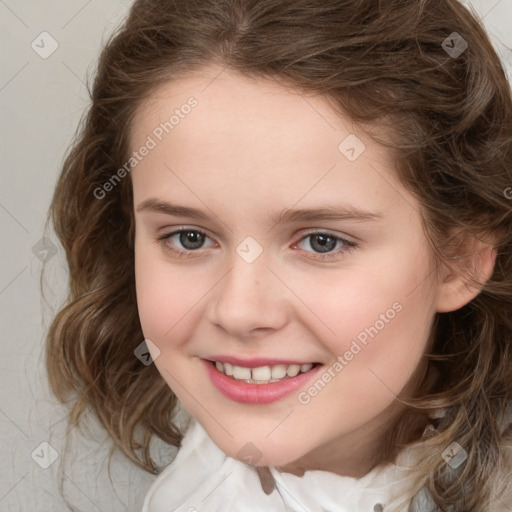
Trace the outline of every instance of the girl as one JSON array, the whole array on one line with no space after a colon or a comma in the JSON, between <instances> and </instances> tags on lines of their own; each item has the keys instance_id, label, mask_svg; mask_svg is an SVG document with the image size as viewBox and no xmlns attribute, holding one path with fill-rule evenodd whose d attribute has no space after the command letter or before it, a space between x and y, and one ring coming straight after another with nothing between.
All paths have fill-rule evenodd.
<instances>
[{"instance_id":1,"label":"girl","mask_svg":"<svg viewBox=\"0 0 512 512\"><path fill-rule=\"evenodd\" d=\"M103 49L92 93L92 103L80 135L65 162L49 214L65 250L70 268L70 297L51 325L46 345L49 381L60 400L73 399L70 421L76 426L83 412L92 408L119 448L141 467L159 476L145 497L143 511L417 511L498 512L511 510L512 296L512 98L506 76L483 28L456 0L172 0L136 0L124 24ZM153 435L181 449L163 472L150 453Z\"/></svg>"}]
</instances>

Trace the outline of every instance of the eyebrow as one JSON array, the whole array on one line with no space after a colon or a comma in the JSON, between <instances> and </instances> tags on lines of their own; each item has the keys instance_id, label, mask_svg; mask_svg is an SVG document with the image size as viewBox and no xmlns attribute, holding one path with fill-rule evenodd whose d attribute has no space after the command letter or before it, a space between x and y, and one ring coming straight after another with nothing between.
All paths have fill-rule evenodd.
<instances>
[{"instance_id":1,"label":"eyebrow","mask_svg":"<svg viewBox=\"0 0 512 512\"><path fill-rule=\"evenodd\" d=\"M306 209L285 209L280 212L276 212L271 215L270 220L274 225L294 222L307 221L332 220L348 220L362 222L378 221L383 218L382 212L373 212L348 205L344 206L340 205ZM211 215L197 209L171 203L154 198L149 198L138 205L136 211L146 211L165 214L180 217L186 217L198 220L208 221L215 217L215 214Z\"/></svg>"}]
</instances>

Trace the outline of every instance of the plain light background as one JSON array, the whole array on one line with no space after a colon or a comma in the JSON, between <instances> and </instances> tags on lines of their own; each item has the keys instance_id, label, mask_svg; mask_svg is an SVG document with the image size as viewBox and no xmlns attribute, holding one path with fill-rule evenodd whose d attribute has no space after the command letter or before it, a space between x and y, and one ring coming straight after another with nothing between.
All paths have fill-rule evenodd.
<instances>
[{"instance_id":1,"label":"plain light background","mask_svg":"<svg viewBox=\"0 0 512 512\"><path fill-rule=\"evenodd\" d=\"M131 2L119 0L0 0L0 106L2 114L0 126L0 229L2 245L0 271L1 347L0 372L0 511L67 511L58 490L59 468L65 437L65 410L49 392L43 361L44 332L53 312L42 302L39 283L43 259L47 258L48 280L45 285L48 304L56 306L66 293L66 263L54 234L48 236L54 245L41 246L46 214L63 158L81 117L89 103L86 86L86 72L92 77L101 45L126 14ZM64 490L77 510L85 512L140 511L144 496L155 477L139 469L118 452L111 465L112 483L107 472L108 437L96 426L97 441L73 435L71 465L65 467ZM512 73L512 0L475 0L463 3L472 5L486 27L511 79ZM155 448L162 457L172 457L174 450L156 441ZM43 53L52 49L51 44L59 45L49 57ZM44 469L55 458L55 462Z\"/></svg>"}]
</instances>

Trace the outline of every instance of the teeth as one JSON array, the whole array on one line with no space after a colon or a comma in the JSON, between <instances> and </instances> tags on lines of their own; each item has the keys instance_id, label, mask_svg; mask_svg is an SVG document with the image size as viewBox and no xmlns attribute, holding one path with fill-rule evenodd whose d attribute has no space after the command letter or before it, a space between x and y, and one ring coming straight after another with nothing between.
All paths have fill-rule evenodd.
<instances>
[{"instance_id":1,"label":"teeth","mask_svg":"<svg viewBox=\"0 0 512 512\"><path fill-rule=\"evenodd\" d=\"M294 377L294 376L298 375L301 369L301 365L293 364L291 365L289 365L287 369L287 375L290 377Z\"/></svg>"},{"instance_id":2,"label":"teeth","mask_svg":"<svg viewBox=\"0 0 512 512\"><path fill-rule=\"evenodd\" d=\"M251 379L251 370L252 369L243 367L237 366L233 366L233 377L236 379L240 380Z\"/></svg>"},{"instance_id":3,"label":"teeth","mask_svg":"<svg viewBox=\"0 0 512 512\"><path fill-rule=\"evenodd\" d=\"M286 376L287 374L287 368L286 366L281 364L282 365L277 365L273 367L272 368L272 379L280 379Z\"/></svg>"},{"instance_id":4,"label":"teeth","mask_svg":"<svg viewBox=\"0 0 512 512\"><path fill-rule=\"evenodd\" d=\"M234 379L243 381L254 384L263 384L275 382L285 378L294 377L301 373L305 373L313 368L313 363L297 364L286 365L280 364L273 366L265 366L254 368L249 368L233 365L229 363L222 363L217 361L215 364L217 370L228 376L232 376Z\"/></svg>"},{"instance_id":5,"label":"teeth","mask_svg":"<svg viewBox=\"0 0 512 512\"><path fill-rule=\"evenodd\" d=\"M272 376L270 367L266 366L262 367L252 368L252 378L253 380L262 381L266 381L270 380Z\"/></svg>"}]
</instances>

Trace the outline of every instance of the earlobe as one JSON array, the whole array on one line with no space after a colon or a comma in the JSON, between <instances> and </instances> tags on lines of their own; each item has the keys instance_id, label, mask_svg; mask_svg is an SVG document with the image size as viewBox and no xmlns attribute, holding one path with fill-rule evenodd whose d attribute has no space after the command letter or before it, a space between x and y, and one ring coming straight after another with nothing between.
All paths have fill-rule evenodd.
<instances>
[{"instance_id":1,"label":"earlobe","mask_svg":"<svg viewBox=\"0 0 512 512\"><path fill-rule=\"evenodd\" d=\"M436 306L436 312L448 312L458 310L475 298L492 275L494 269L497 253L496 248L491 244L475 240L474 247L477 248L464 258L461 258L451 269L447 269L443 280L439 285Z\"/></svg>"}]
</instances>

